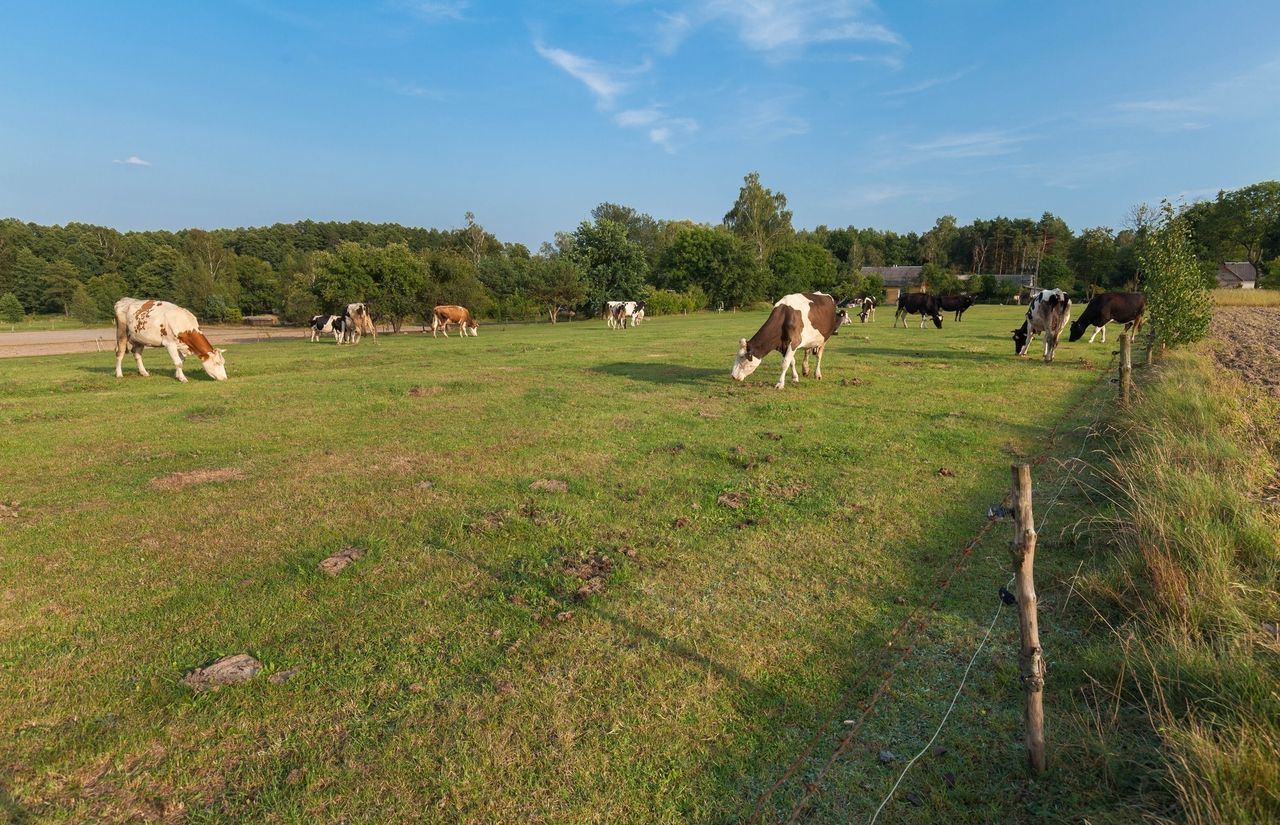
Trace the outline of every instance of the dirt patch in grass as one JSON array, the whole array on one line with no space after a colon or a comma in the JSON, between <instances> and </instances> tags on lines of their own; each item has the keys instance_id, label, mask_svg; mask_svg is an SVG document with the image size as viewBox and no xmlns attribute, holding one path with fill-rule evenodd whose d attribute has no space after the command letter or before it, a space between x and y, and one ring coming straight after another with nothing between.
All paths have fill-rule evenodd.
<instances>
[{"instance_id":1,"label":"dirt patch in grass","mask_svg":"<svg viewBox=\"0 0 1280 825\"><path fill-rule=\"evenodd\" d=\"M199 691L248 681L258 674L262 668L261 663L252 656L245 654L236 654L221 658L206 667L197 668L186 674L182 681L194 690Z\"/></svg>"},{"instance_id":2,"label":"dirt patch in grass","mask_svg":"<svg viewBox=\"0 0 1280 825\"><path fill-rule=\"evenodd\" d=\"M566 573L582 581L574 594L577 599L584 600L606 589L607 579L614 566L612 559L596 551L591 551L584 556L565 560L564 569Z\"/></svg>"},{"instance_id":3,"label":"dirt patch in grass","mask_svg":"<svg viewBox=\"0 0 1280 825\"><path fill-rule=\"evenodd\" d=\"M332 576L336 575L356 561L363 559L366 554L364 549L356 547L347 547L334 553L320 562L318 566L320 570Z\"/></svg>"},{"instance_id":4,"label":"dirt patch in grass","mask_svg":"<svg viewBox=\"0 0 1280 825\"><path fill-rule=\"evenodd\" d=\"M568 482L556 479L540 479L532 483L529 488L532 491L537 491L555 493L564 493L568 492Z\"/></svg>"},{"instance_id":5,"label":"dirt patch in grass","mask_svg":"<svg viewBox=\"0 0 1280 825\"><path fill-rule=\"evenodd\" d=\"M413 386L408 391L408 396L416 398L433 396L442 392L442 388L438 386L423 387L421 386Z\"/></svg>"},{"instance_id":6,"label":"dirt patch in grass","mask_svg":"<svg viewBox=\"0 0 1280 825\"><path fill-rule=\"evenodd\" d=\"M717 499L717 504L732 509L739 509L743 507L747 504L749 498L747 494L742 492L729 492L720 495Z\"/></svg>"},{"instance_id":7,"label":"dirt patch in grass","mask_svg":"<svg viewBox=\"0 0 1280 825\"><path fill-rule=\"evenodd\" d=\"M17 519L19 511L18 505L16 502L5 504L7 503L0 502L0 520L11 519Z\"/></svg>"},{"instance_id":8,"label":"dirt patch in grass","mask_svg":"<svg viewBox=\"0 0 1280 825\"><path fill-rule=\"evenodd\" d=\"M1219 307L1214 313L1211 331L1219 345L1214 354L1218 364L1237 373L1246 383L1268 387L1273 394L1280 395L1280 339L1275 335L1280 326L1280 308L1268 307Z\"/></svg>"},{"instance_id":9,"label":"dirt patch in grass","mask_svg":"<svg viewBox=\"0 0 1280 825\"><path fill-rule=\"evenodd\" d=\"M206 483L239 480L244 480L247 476L243 471L235 468L222 468L179 472L153 478L150 482L150 486L154 489L170 491L183 489L190 486Z\"/></svg>"}]
</instances>

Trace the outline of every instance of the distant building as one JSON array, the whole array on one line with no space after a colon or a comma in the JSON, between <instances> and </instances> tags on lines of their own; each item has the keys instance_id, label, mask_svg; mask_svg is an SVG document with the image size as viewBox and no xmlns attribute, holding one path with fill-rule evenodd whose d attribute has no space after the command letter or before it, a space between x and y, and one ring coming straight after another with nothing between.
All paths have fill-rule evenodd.
<instances>
[{"instance_id":1,"label":"distant building","mask_svg":"<svg viewBox=\"0 0 1280 825\"><path fill-rule=\"evenodd\" d=\"M1257 274L1255 267L1248 261L1242 262L1225 262L1221 264L1217 274L1217 280L1219 288L1237 289L1251 289L1256 288Z\"/></svg>"},{"instance_id":2,"label":"distant building","mask_svg":"<svg viewBox=\"0 0 1280 825\"><path fill-rule=\"evenodd\" d=\"M916 285L924 266L862 266L861 271L862 275L875 274L880 276L884 283L886 290L885 304L895 304L901 292L921 291L922 287Z\"/></svg>"}]
</instances>

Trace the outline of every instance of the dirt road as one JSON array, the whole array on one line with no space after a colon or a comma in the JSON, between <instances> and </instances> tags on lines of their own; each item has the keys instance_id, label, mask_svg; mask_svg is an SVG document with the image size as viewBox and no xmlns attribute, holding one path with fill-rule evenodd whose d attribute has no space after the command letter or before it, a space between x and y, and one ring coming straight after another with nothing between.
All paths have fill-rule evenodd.
<instances>
[{"instance_id":1,"label":"dirt road","mask_svg":"<svg viewBox=\"0 0 1280 825\"><path fill-rule=\"evenodd\" d=\"M39 331L0 333L0 358L91 352L113 353L115 345L115 327L103 327L74 330ZM308 332L300 328L265 328L206 326L201 329L214 345L275 340L291 340L303 338Z\"/></svg>"},{"instance_id":2,"label":"dirt road","mask_svg":"<svg viewBox=\"0 0 1280 825\"><path fill-rule=\"evenodd\" d=\"M1217 342L1216 357L1219 364L1235 371L1247 382L1270 388L1273 393L1280 394L1280 307L1219 307L1214 313L1212 333Z\"/></svg>"}]
</instances>

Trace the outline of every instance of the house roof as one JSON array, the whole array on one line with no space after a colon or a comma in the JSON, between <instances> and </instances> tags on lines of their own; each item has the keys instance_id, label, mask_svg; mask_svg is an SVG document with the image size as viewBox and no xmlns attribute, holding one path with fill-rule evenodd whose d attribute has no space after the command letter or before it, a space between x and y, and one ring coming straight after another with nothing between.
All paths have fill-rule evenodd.
<instances>
[{"instance_id":1,"label":"house roof","mask_svg":"<svg viewBox=\"0 0 1280 825\"><path fill-rule=\"evenodd\" d=\"M1257 279L1256 269L1249 261L1223 262L1218 272L1218 279L1220 283L1254 283Z\"/></svg>"},{"instance_id":2,"label":"house roof","mask_svg":"<svg viewBox=\"0 0 1280 825\"><path fill-rule=\"evenodd\" d=\"M899 287L911 285L919 276L924 266L863 266L860 271L864 274L879 274L886 286Z\"/></svg>"}]
</instances>

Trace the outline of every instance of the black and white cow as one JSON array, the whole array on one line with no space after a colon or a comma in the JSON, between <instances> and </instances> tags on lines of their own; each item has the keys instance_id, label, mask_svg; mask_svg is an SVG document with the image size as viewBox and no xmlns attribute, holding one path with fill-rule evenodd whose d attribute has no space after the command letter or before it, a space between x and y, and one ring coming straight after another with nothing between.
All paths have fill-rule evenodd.
<instances>
[{"instance_id":1,"label":"black and white cow","mask_svg":"<svg viewBox=\"0 0 1280 825\"><path fill-rule=\"evenodd\" d=\"M317 342L321 335L334 334L338 344L343 343L343 334L339 332L334 323L344 322L344 315L317 315L312 317L310 324L310 342ZM345 324L342 325L345 330Z\"/></svg>"},{"instance_id":2,"label":"black and white cow","mask_svg":"<svg viewBox=\"0 0 1280 825\"><path fill-rule=\"evenodd\" d=\"M962 293L957 295L948 295L940 297L940 306L943 311L955 311L955 316L954 320L957 322L961 321L963 313L974 304L974 297L966 293Z\"/></svg>"},{"instance_id":3,"label":"black and white cow","mask_svg":"<svg viewBox=\"0 0 1280 825\"><path fill-rule=\"evenodd\" d=\"M939 296L923 293L903 293L899 295L894 325L901 319L905 329L906 325L906 316L917 314L921 315L920 328L924 329L926 319L931 319L937 329L942 327L941 304Z\"/></svg>"},{"instance_id":4,"label":"black and white cow","mask_svg":"<svg viewBox=\"0 0 1280 825\"><path fill-rule=\"evenodd\" d=\"M1070 321L1071 309L1071 300L1061 289L1041 290L1031 299L1023 325L1013 331L1016 355L1026 356L1032 339L1037 334L1043 334L1045 342L1044 358L1045 362L1052 362L1060 334Z\"/></svg>"},{"instance_id":5,"label":"black and white cow","mask_svg":"<svg viewBox=\"0 0 1280 825\"><path fill-rule=\"evenodd\" d=\"M1145 294L1135 292L1109 292L1095 296L1088 304L1078 319L1071 324L1069 341L1073 342L1079 339L1090 325L1097 327L1088 342L1092 343L1101 331L1102 343L1106 342L1105 326L1112 321L1124 324L1124 332L1140 330L1145 309Z\"/></svg>"},{"instance_id":6,"label":"black and white cow","mask_svg":"<svg viewBox=\"0 0 1280 825\"><path fill-rule=\"evenodd\" d=\"M776 350L783 355L782 371L776 386L779 390L785 387L787 369L791 370L794 380L800 380L794 364L797 350L804 350L803 375L809 375L809 352L816 353L815 379L822 380L821 363L826 343L840 325L847 322L847 313L838 311L834 299L825 293L798 293L785 296L775 304L767 320L751 339L741 338L731 374L735 380L742 381L755 371L767 354Z\"/></svg>"}]
</instances>

